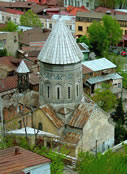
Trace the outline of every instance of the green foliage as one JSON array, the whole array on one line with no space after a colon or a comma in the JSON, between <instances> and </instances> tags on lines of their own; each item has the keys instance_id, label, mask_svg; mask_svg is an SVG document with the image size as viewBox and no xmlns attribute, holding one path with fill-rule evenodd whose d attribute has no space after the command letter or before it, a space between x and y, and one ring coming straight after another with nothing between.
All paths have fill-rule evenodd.
<instances>
[{"instance_id":1,"label":"green foliage","mask_svg":"<svg viewBox=\"0 0 127 174\"><path fill-rule=\"evenodd\" d=\"M124 115L125 115L123 107L122 98L119 98L117 102L116 110L115 111L115 115L116 117L115 122L120 122L118 123L124 124L125 120Z\"/></svg>"},{"instance_id":2,"label":"green foliage","mask_svg":"<svg viewBox=\"0 0 127 174\"><path fill-rule=\"evenodd\" d=\"M115 107L116 101L116 96L112 93L110 89L110 85L108 84L104 84L103 82L101 89L100 88L96 89L93 97L92 98L95 102L96 103L105 111L108 111Z\"/></svg>"},{"instance_id":3,"label":"green foliage","mask_svg":"<svg viewBox=\"0 0 127 174\"><path fill-rule=\"evenodd\" d=\"M122 123L121 125L121 122L117 122L116 126L115 127L115 144L121 143L122 141L126 140L127 136L127 133L125 128Z\"/></svg>"},{"instance_id":4,"label":"green foliage","mask_svg":"<svg viewBox=\"0 0 127 174\"><path fill-rule=\"evenodd\" d=\"M114 153L110 151L109 151L103 155L99 153L97 159L93 154L87 153L81 153L79 154L79 158L78 162L77 167L78 174L126 174L127 172L127 167L126 162L127 164L127 159L126 154L116 153Z\"/></svg>"},{"instance_id":5,"label":"green foliage","mask_svg":"<svg viewBox=\"0 0 127 174\"><path fill-rule=\"evenodd\" d=\"M83 35L85 36L82 36L77 39L77 43L84 43L88 46L90 46L89 39L88 40L87 36Z\"/></svg>"},{"instance_id":6,"label":"green foliage","mask_svg":"<svg viewBox=\"0 0 127 174\"><path fill-rule=\"evenodd\" d=\"M42 27L41 21L40 21L39 17L35 14L34 14L32 10L28 10L25 14L21 16L20 21L21 25L25 26L36 27Z\"/></svg>"},{"instance_id":7,"label":"green foliage","mask_svg":"<svg viewBox=\"0 0 127 174\"><path fill-rule=\"evenodd\" d=\"M91 47L91 50L95 52L97 56L98 55L99 57L99 55L103 55L104 53L104 51L108 51L109 40L108 42L107 38L107 34L106 34L104 26L100 23L95 21L96 22L93 22L88 29L89 39Z\"/></svg>"},{"instance_id":8,"label":"green foliage","mask_svg":"<svg viewBox=\"0 0 127 174\"><path fill-rule=\"evenodd\" d=\"M106 15L104 15L102 19L106 34L107 34L107 38L109 42L109 45L113 45L113 46L115 45L121 40L122 36L122 32L123 32L120 27L120 24L114 19L110 16Z\"/></svg>"},{"instance_id":9,"label":"green foliage","mask_svg":"<svg viewBox=\"0 0 127 174\"><path fill-rule=\"evenodd\" d=\"M40 148L42 149L37 148L34 150L35 152L41 155L45 155L44 156L51 159L52 160L51 167L51 174L62 174L63 172L64 167L64 163L63 160L65 159L65 155L61 154L63 153L58 153L51 150L53 149L48 149L44 147ZM62 151L63 150L59 151L62 152Z\"/></svg>"},{"instance_id":10,"label":"green foliage","mask_svg":"<svg viewBox=\"0 0 127 174\"><path fill-rule=\"evenodd\" d=\"M0 57L7 56L7 49L6 48L2 50L0 50Z\"/></svg>"},{"instance_id":11,"label":"green foliage","mask_svg":"<svg viewBox=\"0 0 127 174\"><path fill-rule=\"evenodd\" d=\"M15 22L9 21L6 26L2 29L2 31L15 32L18 30L18 26L14 23Z\"/></svg>"},{"instance_id":12,"label":"green foliage","mask_svg":"<svg viewBox=\"0 0 127 174\"><path fill-rule=\"evenodd\" d=\"M94 21L92 25L90 25L89 29L88 27L88 31L89 39L92 51L94 51L95 52L97 56L102 56L106 53L104 52L108 52L109 50L110 45L114 45L118 43L121 40L122 36L122 31L118 22L110 16L106 15L104 15L102 19L102 22L98 22Z\"/></svg>"},{"instance_id":13,"label":"green foliage","mask_svg":"<svg viewBox=\"0 0 127 174\"><path fill-rule=\"evenodd\" d=\"M121 73L120 71L120 74L123 78L123 88L127 88L127 72L122 71Z\"/></svg>"},{"instance_id":14,"label":"green foliage","mask_svg":"<svg viewBox=\"0 0 127 174\"><path fill-rule=\"evenodd\" d=\"M112 1L106 0L99 0L99 5L107 8L111 8L114 9L117 5L119 8L123 8L126 4L127 6L127 1L125 0L110 0Z\"/></svg>"}]
</instances>

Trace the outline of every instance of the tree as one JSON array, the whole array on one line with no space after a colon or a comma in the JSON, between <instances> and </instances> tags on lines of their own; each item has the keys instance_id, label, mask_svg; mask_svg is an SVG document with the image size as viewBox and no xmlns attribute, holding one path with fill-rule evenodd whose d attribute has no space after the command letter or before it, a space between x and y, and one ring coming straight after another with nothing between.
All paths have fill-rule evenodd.
<instances>
[{"instance_id":1,"label":"tree","mask_svg":"<svg viewBox=\"0 0 127 174\"><path fill-rule=\"evenodd\" d=\"M106 34L107 34L107 38L109 42L109 46L111 45L113 46L117 44L122 38L122 32L123 32L120 27L120 24L114 19L110 16L106 15L104 15L102 19Z\"/></svg>"},{"instance_id":2,"label":"tree","mask_svg":"<svg viewBox=\"0 0 127 174\"><path fill-rule=\"evenodd\" d=\"M18 26L14 23L15 22L9 21L4 28L1 29L1 31L3 31L16 32L18 30Z\"/></svg>"},{"instance_id":3,"label":"tree","mask_svg":"<svg viewBox=\"0 0 127 174\"><path fill-rule=\"evenodd\" d=\"M101 88L96 89L93 97L92 98L95 102L96 103L105 111L108 111L115 107L116 101L116 96L111 92L110 87L111 85L103 83Z\"/></svg>"},{"instance_id":4,"label":"tree","mask_svg":"<svg viewBox=\"0 0 127 174\"><path fill-rule=\"evenodd\" d=\"M99 5L104 7L113 9L117 7L117 5L119 9L120 7L120 9L124 7L126 4L127 6L127 1L125 0L110 0L112 1L106 0L99 0Z\"/></svg>"},{"instance_id":5,"label":"tree","mask_svg":"<svg viewBox=\"0 0 127 174\"><path fill-rule=\"evenodd\" d=\"M82 36L77 39L77 43L84 43L88 46L90 46L89 40L87 36L83 35L85 36Z\"/></svg>"},{"instance_id":6,"label":"tree","mask_svg":"<svg viewBox=\"0 0 127 174\"><path fill-rule=\"evenodd\" d=\"M34 14L32 10L28 10L25 14L21 16L20 21L21 25L33 27L42 27L42 24L39 18L36 14Z\"/></svg>"},{"instance_id":7,"label":"tree","mask_svg":"<svg viewBox=\"0 0 127 174\"><path fill-rule=\"evenodd\" d=\"M116 122L120 122L118 123L124 124L125 120L124 116L125 116L124 110L123 107L122 98L119 98L118 101L115 112L115 116L114 121Z\"/></svg>"},{"instance_id":8,"label":"tree","mask_svg":"<svg viewBox=\"0 0 127 174\"><path fill-rule=\"evenodd\" d=\"M88 34L91 47L92 51L93 51L99 56L103 56L105 52L107 52L109 49L110 45L115 45L121 40L122 36L122 31L118 22L110 16L106 15L104 15L102 19L102 22L98 22L94 21L88 29Z\"/></svg>"},{"instance_id":9,"label":"tree","mask_svg":"<svg viewBox=\"0 0 127 174\"><path fill-rule=\"evenodd\" d=\"M2 50L0 50L0 57L7 56L7 49L6 48Z\"/></svg>"},{"instance_id":10,"label":"tree","mask_svg":"<svg viewBox=\"0 0 127 174\"><path fill-rule=\"evenodd\" d=\"M117 144L123 142L125 139L126 141L127 136L127 132L125 128L121 123L122 122L117 122L115 126L115 144Z\"/></svg>"}]
</instances>

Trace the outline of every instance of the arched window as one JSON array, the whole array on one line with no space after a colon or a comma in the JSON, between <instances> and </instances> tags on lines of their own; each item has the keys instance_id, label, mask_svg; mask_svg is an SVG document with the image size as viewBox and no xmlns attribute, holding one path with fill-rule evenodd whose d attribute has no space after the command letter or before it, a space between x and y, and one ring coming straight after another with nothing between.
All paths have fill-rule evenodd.
<instances>
[{"instance_id":1,"label":"arched window","mask_svg":"<svg viewBox=\"0 0 127 174\"><path fill-rule=\"evenodd\" d=\"M68 90L68 99L72 98L71 97L71 89L69 85Z\"/></svg>"},{"instance_id":2,"label":"arched window","mask_svg":"<svg viewBox=\"0 0 127 174\"><path fill-rule=\"evenodd\" d=\"M60 87L57 87L57 99L60 99Z\"/></svg>"},{"instance_id":3,"label":"arched window","mask_svg":"<svg viewBox=\"0 0 127 174\"><path fill-rule=\"evenodd\" d=\"M48 84L47 89L47 98L51 97L50 96L50 86Z\"/></svg>"},{"instance_id":4,"label":"arched window","mask_svg":"<svg viewBox=\"0 0 127 174\"><path fill-rule=\"evenodd\" d=\"M79 85L77 83L76 88L76 94L78 98L79 95Z\"/></svg>"},{"instance_id":5,"label":"arched window","mask_svg":"<svg viewBox=\"0 0 127 174\"><path fill-rule=\"evenodd\" d=\"M43 130L42 123L40 121L38 124L38 130Z\"/></svg>"}]
</instances>

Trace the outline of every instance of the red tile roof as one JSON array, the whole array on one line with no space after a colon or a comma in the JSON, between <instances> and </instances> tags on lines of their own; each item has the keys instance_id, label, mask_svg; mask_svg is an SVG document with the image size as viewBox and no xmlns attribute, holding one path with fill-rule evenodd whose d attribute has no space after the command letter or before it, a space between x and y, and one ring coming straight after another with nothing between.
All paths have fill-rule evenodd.
<instances>
[{"instance_id":1,"label":"red tile roof","mask_svg":"<svg viewBox=\"0 0 127 174\"><path fill-rule=\"evenodd\" d=\"M13 89L16 89L18 84L17 81L17 76L11 76L9 77L8 77L4 79L0 80L0 93L3 92Z\"/></svg>"},{"instance_id":2,"label":"red tile roof","mask_svg":"<svg viewBox=\"0 0 127 174\"><path fill-rule=\"evenodd\" d=\"M24 12L18 10L12 9L1 7L0 6L0 11L7 12L8 13L20 15L24 14Z\"/></svg>"},{"instance_id":3,"label":"red tile roof","mask_svg":"<svg viewBox=\"0 0 127 174\"><path fill-rule=\"evenodd\" d=\"M32 152L27 150L20 147L19 147L16 146L16 147L12 147L4 150L0 150L0 174L8 174L12 173L11 174L17 171L20 171L26 168L42 164L49 163L51 162L50 159L44 157ZM20 149L19 150L19 152L16 156L15 151L16 148Z\"/></svg>"},{"instance_id":4,"label":"red tile roof","mask_svg":"<svg viewBox=\"0 0 127 174\"><path fill-rule=\"evenodd\" d=\"M4 67L8 67L9 72L10 71L12 71L16 70L17 66L18 66L20 61L22 60L20 59L15 58L12 56L3 56L5 57L0 57L0 67L3 66Z\"/></svg>"},{"instance_id":5,"label":"red tile roof","mask_svg":"<svg viewBox=\"0 0 127 174\"><path fill-rule=\"evenodd\" d=\"M21 15L25 13L23 12L18 10L12 9L8 9L10 8L6 9L6 11L4 12L15 14Z\"/></svg>"},{"instance_id":6,"label":"red tile roof","mask_svg":"<svg viewBox=\"0 0 127 174\"><path fill-rule=\"evenodd\" d=\"M69 6L67 8L67 12L74 16L76 16L76 15L78 11L87 12L91 12L83 6L79 7Z\"/></svg>"},{"instance_id":7,"label":"red tile roof","mask_svg":"<svg viewBox=\"0 0 127 174\"><path fill-rule=\"evenodd\" d=\"M60 128L64 125L62 121L56 116L55 112L51 106L46 105L42 107L42 110L51 121L54 125L55 127Z\"/></svg>"}]
</instances>

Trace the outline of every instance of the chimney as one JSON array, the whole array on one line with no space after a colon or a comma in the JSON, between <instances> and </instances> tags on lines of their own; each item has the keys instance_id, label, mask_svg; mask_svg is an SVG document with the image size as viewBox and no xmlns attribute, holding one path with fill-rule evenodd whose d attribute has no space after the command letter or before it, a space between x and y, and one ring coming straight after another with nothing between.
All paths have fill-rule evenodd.
<instances>
[{"instance_id":1,"label":"chimney","mask_svg":"<svg viewBox=\"0 0 127 174\"><path fill-rule=\"evenodd\" d=\"M20 152L19 148L15 148L15 155L21 154L20 153Z\"/></svg>"}]
</instances>

